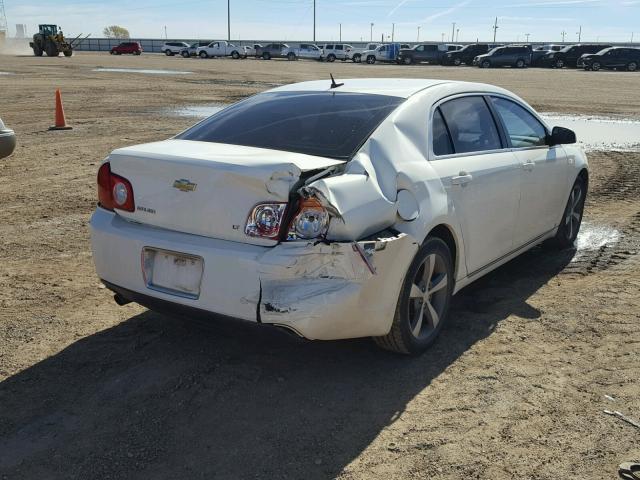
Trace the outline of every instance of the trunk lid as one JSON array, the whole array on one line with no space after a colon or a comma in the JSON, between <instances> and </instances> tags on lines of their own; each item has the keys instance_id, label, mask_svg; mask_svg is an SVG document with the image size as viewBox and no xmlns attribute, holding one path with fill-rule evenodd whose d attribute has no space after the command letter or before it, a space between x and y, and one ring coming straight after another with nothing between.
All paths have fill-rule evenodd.
<instances>
[{"instance_id":1,"label":"trunk lid","mask_svg":"<svg viewBox=\"0 0 640 480\"><path fill-rule=\"evenodd\" d=\"M247 217L256 204L264 202L287 202L291 190L303 173L319 170L345 162L338 160L282 151L233 145L184 140L168 140L114 150L108 158L112 172L129 180L132 184L136 209L133 213L116 210L118 214L132 221L191 234L258 245L274 245L277 241L247 236L244 232Z\"/></svg>"}]
</instances>

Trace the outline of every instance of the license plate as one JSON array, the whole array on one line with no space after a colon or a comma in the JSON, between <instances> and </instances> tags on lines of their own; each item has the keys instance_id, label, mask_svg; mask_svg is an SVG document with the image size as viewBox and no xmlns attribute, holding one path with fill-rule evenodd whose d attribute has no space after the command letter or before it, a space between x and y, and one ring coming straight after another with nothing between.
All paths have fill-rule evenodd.
<instances>
[{"instance_id":1,"label":"license plate","mask_svg":"<svg viewBox=\"0 0 640 480\"><path fill-rule=\"evenodd\" d=\"M142 254L142 265L145 281L148 288L166 293L195 299L199 297L204 264L202 257L148 247L144 247Z\"/></svg>"}]
</instances>

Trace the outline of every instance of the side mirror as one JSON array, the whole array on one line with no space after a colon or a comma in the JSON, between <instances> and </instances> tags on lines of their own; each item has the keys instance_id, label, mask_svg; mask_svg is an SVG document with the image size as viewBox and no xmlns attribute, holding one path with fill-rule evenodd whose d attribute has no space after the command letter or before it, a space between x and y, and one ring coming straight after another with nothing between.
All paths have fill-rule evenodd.
<instances>
[{"instance_id":1,"label":"side mirror","mask_svg":"<svg viewBox=\"0 0 640 480\"><path fill-rule=\"evenodd\" d=\"M552 133L548 138L548 145L552 146L564 144L575 144L577 141L575 132L569 129L562 127L557 126L552 129Z\"/></svg>"}]
</instances>

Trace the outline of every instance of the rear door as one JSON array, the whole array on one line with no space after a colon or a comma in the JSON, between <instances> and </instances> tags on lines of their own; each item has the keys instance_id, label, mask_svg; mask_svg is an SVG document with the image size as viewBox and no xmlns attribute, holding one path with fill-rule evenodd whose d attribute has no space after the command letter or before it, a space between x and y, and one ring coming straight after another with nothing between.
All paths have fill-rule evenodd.
<instances>
[{"instance_id":1,"label":"rear door","mask_svg":"<svg viewBox=\"0 0 640 480\"><path fill-rule=\"evenodd\" d=\"M468 275L479 274L488 266L510 253L514 244L514 227L517 221L520 193L521 169L515 156L507 147L485 98L479 95L464 95L440 103L431 115L431 164L441 179L451 201L461 225L465 250L465 258Z\"/></svg>"},{"instance_id":2,"label":"rear door","mask_svg":"<svg viewBox=\"0 0 640 480\"><path fill-rule=\"evenodd\" d=\"M524 106L504 97L491 95L490 99L499 120L502 124L508 142L522 170L520 206L514 238L516 248L534 241L557 226L562 214L566 200L566 187L568 180L568 159L562 146L548 146L546 141L548 133L545 126Z\"/></svg>"}]
</instances>

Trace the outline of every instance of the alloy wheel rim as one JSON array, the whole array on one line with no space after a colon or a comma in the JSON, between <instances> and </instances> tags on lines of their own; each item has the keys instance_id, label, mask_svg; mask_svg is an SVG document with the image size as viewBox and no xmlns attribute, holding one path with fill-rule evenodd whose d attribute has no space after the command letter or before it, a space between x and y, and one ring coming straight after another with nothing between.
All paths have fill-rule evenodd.
<instances>
[{"instance_id":1,"label":"alloy wheel rim","mask_svg":"<svg viewBox=\"0 0 640 480\"><path fill-rule=\"evenodd\" d=\"M438 326L442 318L448 292L448 275L444 259L438 254L432 253L426 257L418 269L413 279L409 296L409 325L412 335L419 339L429 336Z\"/></svg>"},{"instance_id":2,"label":"alloy wheel rim","mask_svg":"<svg viewBox=\"0 0 640 480\"><path fill-rule=\"evenodd\" d=\"M577 184L573 189L570 196L564 221L565 223L565 230L567 233L567 238L570 240L576 236L580 225L582 214L581 202L582 200L582 188Z\"/></svg>"}]
</instances>

